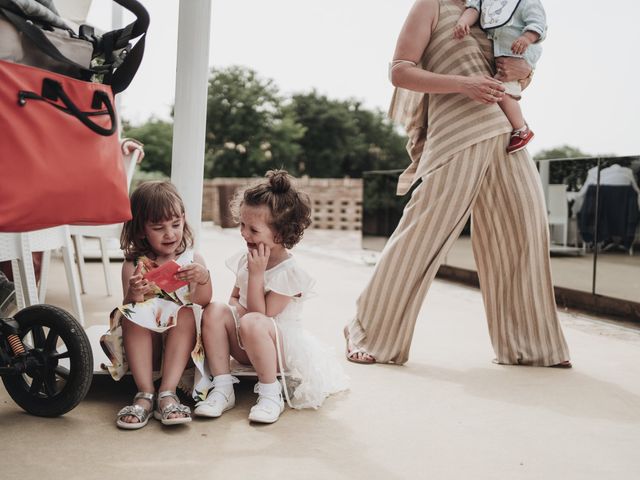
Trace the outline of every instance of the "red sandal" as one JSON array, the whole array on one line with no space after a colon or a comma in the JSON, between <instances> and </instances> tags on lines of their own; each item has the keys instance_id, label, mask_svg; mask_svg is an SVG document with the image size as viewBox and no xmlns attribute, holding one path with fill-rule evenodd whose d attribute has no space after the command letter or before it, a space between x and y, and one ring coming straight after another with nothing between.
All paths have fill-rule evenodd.
<instances>
[{"instance_id":1,"label":"red sandal","mask_svg":"<svg viewBox=\"0 0 640 480\"><path fill-rule=\"evenodd\" d=\"M519 130L516 130L512 132L509 144L506 150L508 154L514 153L523 149L524 149L534 136L534 133L525 124L525 127Z\"/></svg>"}]
</instances>

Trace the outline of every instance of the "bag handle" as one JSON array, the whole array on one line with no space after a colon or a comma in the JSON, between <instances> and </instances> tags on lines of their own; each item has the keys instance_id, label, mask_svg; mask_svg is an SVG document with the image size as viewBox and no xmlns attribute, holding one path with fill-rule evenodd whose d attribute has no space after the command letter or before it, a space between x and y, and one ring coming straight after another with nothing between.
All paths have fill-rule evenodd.
<instances>
[{"instance_id":1,"label":"bag handle","mask_svg":"<svg viewBox=\"0 0 640 480\"><path fill-rule=\"evenodd\" d=\"M122 92L129 86L135 75L141 63L145 47L146 34L149 26L150 20L147 10L136 0L113 0L119 5L133 13L136 18L134 22L120 29L105 33L102 37L101 42L98 46L98 50L110 55L113 50L125 48L129 41L133 38L141 37L125 57L123 62L113 73L108 79L108 83L112 86L112 91L116 94Z\"/></svg>"},{"instance_id":2,"label":"bag handle","mask_svg":"<svg viewBox=\"0 0 640 480\"><path fill-rule=\"evenodd\" d=\"M106 75L114 93L119 93L128 87L136 73L142 60L144 51L146 34L149 24L149 15L145 8L136 0L113 0L118 4L130 11L136 16L136 20L130 24L120 29L105 33L101 42L98 46L98 51L103 51L105 44L117 48L124 48L130 39L142 36L112 75ZM87 68L69 59L59 51L57 47L47 38L39 27L11 11L11 0L0 0L0 9L7 19L49 57L78 69L85 74L87 79L93 74L109 74L109 66L101 67Z\"/></svg>"},{"instance_id":3,"label":"bag handle","mask_svg":"<svg viewBox=\"0 0 640 480\"><path fill-rule=\"evenodd\" d=\"M66 93L61 83L49 78L43 78L42 94L40 95L34 92L24 91L19 91L18 96L18 105L25 106L28 99L43 101L48 104L64 112L73 116L91 130L96 133L103 136L111 136L117 131L117 122L115 110L107 93L98 90L94 92L91 108L99 111L85 112L79 109ZM91 116L102 115L106 113L109 115L111 124L110 128L105 128L97 124L90 119ZM55 103L59 99L65 107ZM104 104L105 110L99 110Z\"/></svg>"}]
</instances>

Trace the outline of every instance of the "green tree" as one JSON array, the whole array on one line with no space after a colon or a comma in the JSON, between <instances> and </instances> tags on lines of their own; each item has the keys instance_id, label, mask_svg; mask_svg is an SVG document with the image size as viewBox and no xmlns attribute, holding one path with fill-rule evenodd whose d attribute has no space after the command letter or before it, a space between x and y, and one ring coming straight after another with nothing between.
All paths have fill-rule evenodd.
<instances>
[{"instance_id":1,"label":"green tree","mask_svg":"<svg viewBox=\"0 0 640 480\"><path fill-rule=\"evenodd\" d=\"M406 137L399 135L381 111L364 109L360 102L332 100L315 92L295 95L285 103L273 81L261 78L251 69L236 66L212 72L209 83L207 114L205 165L205 177L262 176L267 169L284 167L294 175L304 174L316 177L362 177L362 171L401 168L407 164ZM145 143L146 157L140 169L146 171L158 171L170 176L171 163L172 123L155 119L139 126L125 125L125 135L135 138Z\"/></svg>"},{"instance_id":2,"label":"green tree","mask_svg":"<svg viewBox=\"0 0 640 480\"><path fill-rule=\"evenodd\" d=\"M153 118L140 126L132 126L125 122L123 124L123 136L136 139L144 144L145 156L140 166L140 170L150 172L162 172L163 175L170 176L171 168L173 123Z\"/></svg>"},{"instance_id":3,"label":"green tree","mask_svg":"<svg viewBox=\"0 0 640 480\"><path fill-rule=\"evenodd\" d=\"M361 176L361 171L372 170L383 170L405 168L409 162L408 154L406 149L407 137L398 133L391 122L381 110L369 110L361 108L360 104L355 104L354 114L366 148L362 153L361 166L353 165L351 176ZM349 169L345 165L345 170Z\"/></svg>"},{"instance_id":4,"label":"green tree","mask_svg":"<svg viewBox=\"0 0 640 480\"><path fill-rule=\"evenodd\" d=\"M282 101L277 88L271 80L261 79L252 69L236 66L212 72L209 84L207 111L205 177L228 176L261 176L270 168L284 168L297 175L296 160L300 152L300 147L297 142L304 133L304 128L282 110Z\"/></svg>"},{"instance_id":5,"label":"green tree","mask_svg":"<svg viewBox=\"0 0 640 480\"><path fill-rule=\"evenodd\" d=\"M564 146L555 147L551 149L544 150L535 155L534 160L551 159L565 159L581 157L585 157L590 156L579 149L568 145L562 145Z\"/></svg>"},{"instance_id":6,"label":"green tree","mask_svg":"<svg viewBox=\"0 0 640 480\"><path fill-rule=\"evenodd\" d=\"M313 91L308 93L294 95L286 108L291 112L297 122L305 127L305 133L299 142L302 149L298 165L299 171L312 177L340 177L344 176L361 177L364 170L398 168L407 163L407 155L404 146L406 140L396 132L381 112L363 109L360 103L354 100L344 101L332 100Z\"/></svg>"}]
</instances>

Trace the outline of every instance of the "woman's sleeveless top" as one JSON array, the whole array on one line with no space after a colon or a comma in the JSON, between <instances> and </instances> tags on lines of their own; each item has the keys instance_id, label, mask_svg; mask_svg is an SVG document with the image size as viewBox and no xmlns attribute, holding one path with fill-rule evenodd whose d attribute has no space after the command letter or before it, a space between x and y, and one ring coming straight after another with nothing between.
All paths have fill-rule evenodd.
<instances>
[{"instance_id":1,"label":"woman's sleeveless top","mask_svg":"<svg viewBox=\"0 0 640 480\"><path fill-rule=\"evenodd\" d=\"M454 154L470 146L485 140L511 131L511 126L497 104L487 105L476 102L461 94L426 94L395 88L389 112L390 117L404 126L409 136L408 150L412 163L400 176L397 189L399 195L405 194L416 180L441 166ZM463 8L451 0L439 0L439 13L437 23L419 64L425 70L441 74L468 76L477 75L493 75L493 59L491 42L477 25L471 29L471 34L460 40L453 39L453 30Z\"/></svg>"}]
</instances>

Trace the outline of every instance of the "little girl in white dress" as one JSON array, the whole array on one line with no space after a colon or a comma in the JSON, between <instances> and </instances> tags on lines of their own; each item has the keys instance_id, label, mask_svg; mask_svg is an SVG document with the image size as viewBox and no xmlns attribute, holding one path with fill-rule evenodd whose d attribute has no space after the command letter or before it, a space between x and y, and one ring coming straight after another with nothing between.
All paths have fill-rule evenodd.
<instances>
[{"instance_id":1,"label":"little girl in white dress","mask_svg":"<svg viewBox=\"0 0 640 480\"><path fill-rule=\"evenodd\" d=\"M235 201L234 210L240 220L240 230L248 248L228 259L227 265L236 275L236 282L229 303L215 302L205 308L202 321L202 337L206 358L211 375L207 376L203 365L195 365L202 370L203 376L194 388L194 399L199 400L193 413L206 417L217 417L235 405L234 383L239 381L230 374L230 355L244 365L252 365L259 377L254 391L259 394L257 402L249 414L249 421L273 424L284 410L283 389L277 377L279 371L284 385L284 396L292 408L318 408L326 397L348 388L348 380L332 352L302 327L302 304L311 295L314 282L306 272L302 270L288 250L298 243L310 222L311 210L307 196L293 188L290 177L284 170L268 172L265 180L243 192Z\"/></svg>"}]
</instances>

